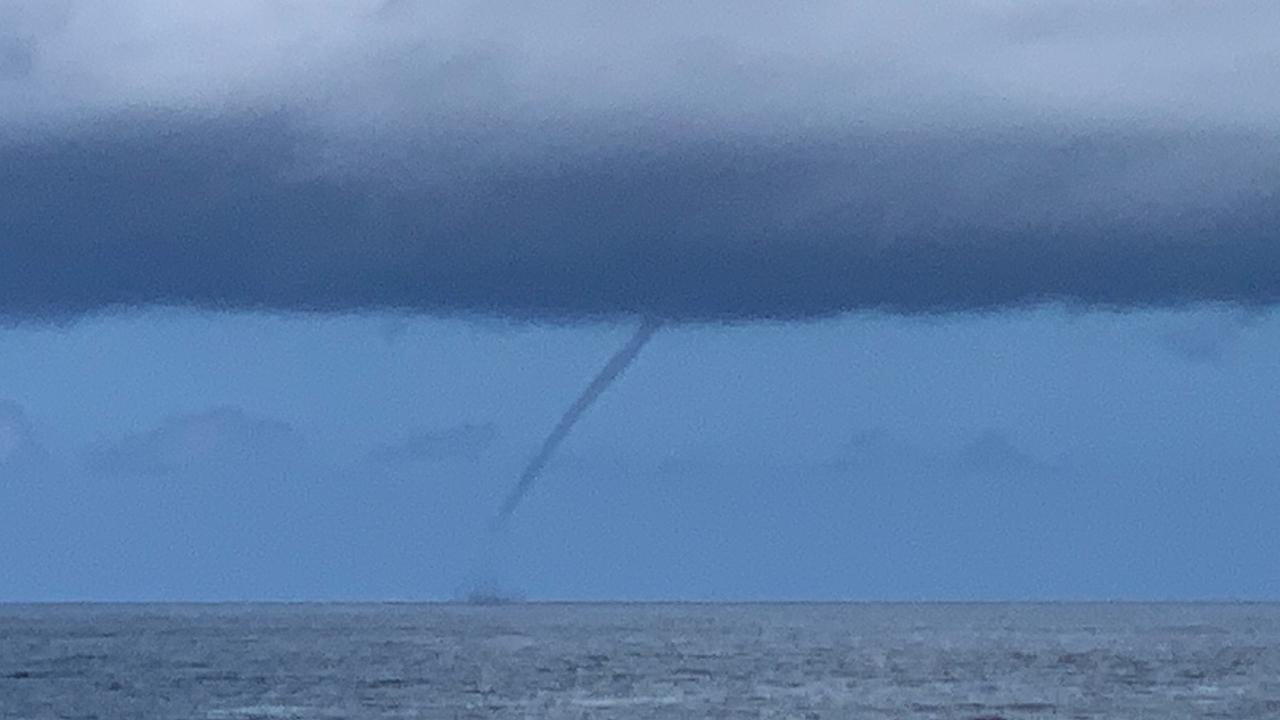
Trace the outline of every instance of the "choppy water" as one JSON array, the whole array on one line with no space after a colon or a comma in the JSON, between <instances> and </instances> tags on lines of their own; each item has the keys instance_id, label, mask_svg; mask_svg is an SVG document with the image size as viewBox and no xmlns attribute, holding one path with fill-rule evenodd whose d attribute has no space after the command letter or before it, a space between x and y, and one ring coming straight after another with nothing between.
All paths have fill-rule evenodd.
<instances>
[{"instance_id":1,"label":"choppy water","mask_svg":"<svg viewBox=\"0 0 1280 720\"><path fill-rule=\"evenodd\" d=\"M0 606L0 718L244 719L253 718L1009 718L1280 718L1280 605L534 605L484 607L457 605Z\"/></svg>"}]
</instances>

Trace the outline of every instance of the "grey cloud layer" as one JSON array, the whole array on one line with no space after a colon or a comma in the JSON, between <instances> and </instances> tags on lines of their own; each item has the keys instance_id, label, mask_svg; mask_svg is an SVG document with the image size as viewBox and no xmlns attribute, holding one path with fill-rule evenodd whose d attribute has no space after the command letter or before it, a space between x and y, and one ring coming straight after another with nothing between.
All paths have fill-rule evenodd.
<instances>
[{"instance_id":1,"label":"grey cloud layer","mask_svg":"<svg viewBox=\"0 0 1280 720\"><path fill-rule=\"evenodd\" d=\"M770 128L785 119L834 124L923 124L918 111L932 108L941 124L1006 115L1052 112L1085 118L1161 118L1235 125L1274 124L1280 102L1265 91L1280 55L1274 31L1280 8L1262 0L1098 3L1091 0L963 0L947 3L842 2L821 0L790 9L764 2L559 3L519 8L492 0L311 0L229 0L206 6L145 0L99 3L82 0L6 0L0 3L0 25L10 79L0 116L13 120L144 107L224 109L259 105L303 107L318 122L371 127L393 121L416 127L450 117L501 116L552 120L624 112L677 111L687 119L710 118L739 127Z\"/></svg>"},{"instance_id":2,"label":"grey cloud layer","mask_svg":"<svg viewBox=\"0 0 1280 720\"><path fill-rule=\"evenodd\" d=\"M762 3L573 7L544 13L496 13L484 3L294 3L236 0L201 13L144 0L107 5L63 2L1 4L0 93L0 318L47 318L152 303L239 309L330 310L391 309L565 319L643 314L677 321L821 316L847 311L942 312L992 309L1048 301L1119 307L1215 302L1267 305L1280 301L1280 127L1280 104L1261 89L1279 79L1280 39L1259 29L1280 23L1274 4L1145 3L973 2L907 10L888 3L816 5L784 10ZM90 32L110 21L119 34Z\"/></svg>"}]
</instances>

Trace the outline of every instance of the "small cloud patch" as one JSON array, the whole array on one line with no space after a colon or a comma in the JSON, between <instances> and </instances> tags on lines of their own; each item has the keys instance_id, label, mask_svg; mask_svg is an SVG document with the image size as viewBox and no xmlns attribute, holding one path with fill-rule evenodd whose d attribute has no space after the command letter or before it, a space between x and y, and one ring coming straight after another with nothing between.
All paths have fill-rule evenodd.
<instances>
[{"instance_id":1,"label":"small cloud patch","mask_svg":"<svg viewBox=\"0 0 1280 720\"><path fill-rule=\"evenodd\" d=\"M453 459L478 460L497 440L497 431L492 423L478 424L464 424L440 430L433 430L414 433L398 441L381 445L370 451L367 456L370 462L382 465L394 466L418 463L436 462Z\"/></svg>"},{"instance_id":2,"label":"small cloud patch","mask_svg":"<svg viewBox=\"0 0 1280 720\"><path fill-rule=\"evenodd\" d=\"M152 430L125 436L117 441L96 446L87 453L86 464L96 475L170 477L198 467L232 465L258 462L280 456L283 452L300 447L301 441L295 429L287 423L271 419L256 417L236 407L217 407L200 413L173 416Z\"/></svg>"},{"instance_id":3,"label":"small cloud patch","mask_svg":"<svg viewBox=\"0 0 1280 720\"><path fill-rule=\"evenodd\" d=\"M1158 343L1172 353L1191 362L1214 365L1224 362L1240 342L1246 330L1258 317L1257 313L1235 312L1218 312L1199 315L1187 321L1165 330L1157 336Z\"/></svg>"},{"instance_id":4,"label":"small cloud patch","mask_svg":"<svg viewBox=\"0 0 1280 720\"><path fill-rule=\"evenodd\" d=\"M32 423L21 406L12 401L0 400L0 468L10 468L27 462L43 455L43 449L36 438Z\"/></svg>"},{"instance_id":5,"label":"small cloud patch","mask_svg":"<svg viewBox=\"0 0 1280 720\"><path fill-rule=\"evenodd\" d=\"M838 472L875 470L900 474L958 478L1034 478L1058 475L1070 469L1063 459L1045 459L1022 449L1003 431L991 429L985 430L956 449L942 450L923 448L897 437L881 428L857 433L839 455L823 464L827 470Z\"/></svg>"}]
</instances>

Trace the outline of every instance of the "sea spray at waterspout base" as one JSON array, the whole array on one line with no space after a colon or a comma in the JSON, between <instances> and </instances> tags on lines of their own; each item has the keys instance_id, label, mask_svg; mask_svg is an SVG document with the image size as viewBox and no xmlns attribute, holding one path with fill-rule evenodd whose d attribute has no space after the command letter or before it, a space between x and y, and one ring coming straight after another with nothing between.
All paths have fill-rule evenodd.
<instances>
[{"instance_id":1,"label":"sea spray at waterspout base","mask_svg":"<svg viewBox=\"0 0 1280 720\"><path fill-rule=\"evenodd\" d=\"M518 602L524 598L523 593L512 584L509 571L509 563L512 553L510 533L505 528L494 525L481 538L472 563L472 572L464 585L458 589L456 599L470 604L491 605Z\"/></svg>"}]
</instances>

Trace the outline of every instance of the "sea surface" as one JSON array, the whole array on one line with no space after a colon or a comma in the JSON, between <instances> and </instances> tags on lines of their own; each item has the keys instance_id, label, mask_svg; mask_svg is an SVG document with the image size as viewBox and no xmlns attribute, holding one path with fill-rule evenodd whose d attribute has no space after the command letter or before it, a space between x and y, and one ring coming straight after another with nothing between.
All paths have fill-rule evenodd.
<instances>
[{"instance_id":1,"label":"sea surface","mask_svg":"<svg viewBox=\"0 0 1280 720\"><path fill-rule=\"evenodd\" d=\"M1115 718L1156 720L1183 718L1280 718L1280 604L532 604L481 606L460 604L278 605L0 605L0 718L57 718L246 720L252 718L947 718Z\"/></svg>"}]
</instances>

